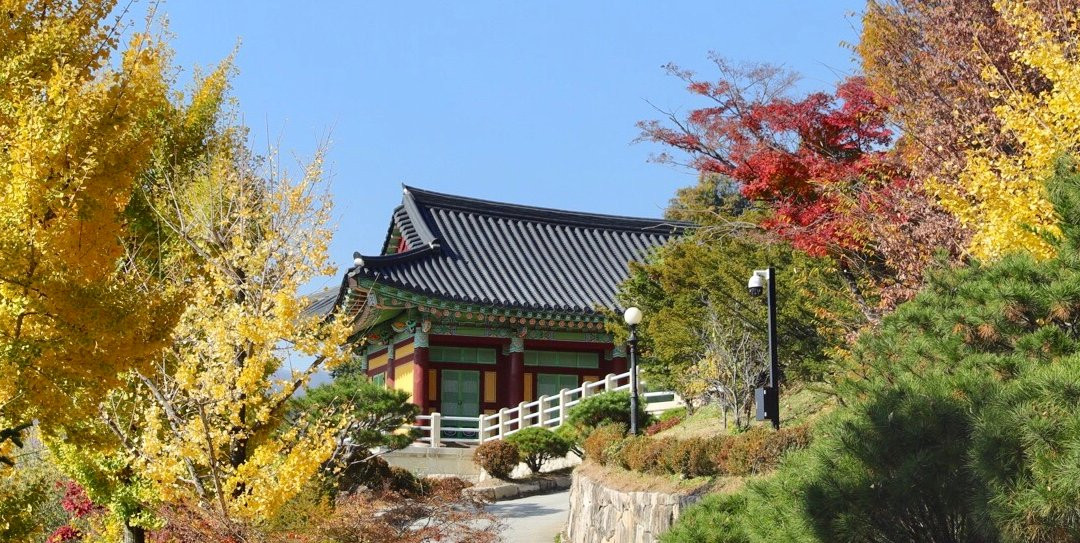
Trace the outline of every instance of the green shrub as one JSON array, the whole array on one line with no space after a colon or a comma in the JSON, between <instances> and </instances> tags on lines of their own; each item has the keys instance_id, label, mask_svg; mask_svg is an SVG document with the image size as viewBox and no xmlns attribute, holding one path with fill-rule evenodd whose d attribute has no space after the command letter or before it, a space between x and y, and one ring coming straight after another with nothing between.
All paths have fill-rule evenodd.
<instances>
[{"instance_id":1,"label":"green shrub","mask_svg":"<svg viewBox=\"0 0 1080 543\"><path fill-rule=\"evenodd\" d=\"M533 473L538 473L546 462L552 459L564 457L569 451L570 443L552 431L541 427L527 427L506 437L506 441L516 446L519 454L519 459L525 463Z\"/></svg>"},{"instance_id":2,"label":"green shrub","mask_svg":"<svg viewBox=\"0 0 1080 543\"><path fill-rule=\"evenodd\" d=\"M660 536L660 543L748 543L752 541L743 524L743 520L747 507L747 497L742 494L712 494L704 498L685 512L671 529Z\"/></svg>"},{"instance_id":3,"label":"green shrub","mask_svg":"<svg viewBox=\"0 0 1080 543\"><path fill-rule=\"evenodd\" d=\"M630 392L620 391L618 392L607 392L588 397L570 409L567 421L585 435L594 428L606 423L617 422L630 427ZM645 411L645 403L643 400L639 403L637 420L640 427L644 428L648 425L650 417Z\"/></svg>"},{"instance_id":4,"label":"green shrub","mask_svg":"<svg viewBox=\"0 0 1080 543\"><path fill-rule=\"evenodd\" d=\"M578 429L568 424L563 424L554 430L555 434L565 440L569 446L569 450L580 457L585 457L582 447L585 437Z\"/></svg>"},{"instance_id":5,"label":"green shrub","mask_svg":"<svg viewBox=\"0 0 1080 543\"><path fill-rule=\"evenodd\" d=\"M517 446L504 440L494 440L482 444L474 450L473 461L493 477L501 479L507 479L519 462L519 452Z\"/></svg>"},{"instance_id":6,"label":"green shrub","mask_svg":"<svg viewBox=\"0 0 1080 543\"><path fill-rule=\"evenodd\" d=\"M678 408L669 409L661 413L657 418L658 421L664 421L675 418L681 420L685 419L688 414L687 407L676 407Z\"/></svg>"},{"instance_id":7,"label":"green shrub","mask_svg":"<svg viewBox=\"0 0 1080 543\"><path fill-rule=\"evenodd\" d=\"M390 475L386 483L387 488L405 496L414 497L420 496L426 494L426 490L423 480L419 478L407 469L395 466L390 467Z\"/></svg>"},{"instance_id":8,"label":"green shrub","mask_svg":"<svg viewBox=\"0 0 1080 543\"><path fill-rule=\"evenodd\" d=\"M300 532L309 526L313 519L325 518L331 515L333 511L333 503L332 494L322 481L312 480L307 482L299 492L287 501L270 517L263 519L267 528L271 532Z\"/></svg>"},{"instance_id":9,"label":"green shrub","mask_svg":"<svg viewBox=\"0 0 1080 543\"><path fill-rule=\"evenodd\" d=\"M338 491L352 493L363 487L372 490L380 490L384 487L385 483L392 475L390 465L382 458L377 456L360 462L349 464L338 477L328 481L330 488L326 489L328 494Z\"/></svg>"},{"instance_id":10,"label":"green shrub","mask_svg":"<svg viewBox=\"0 0 1080 543\"><path fill-rule=\"evenodd\" d=\"M606 465L612 458L615 447L624 439L626 432L626 427L620 423L610 423L595 428L583 442L582 449L587 459L601 465Z\"/></svg>"},{"instance_id":11,"label":"green shrub","mask_svg":"<svg viewBox=\"0 0 1080 543\"><path fill-rule=\"evenodd\" d=\"M14 468L0 467L11 470L0 475L0 541L24 541L43 540L47 533L67 522L70 516L61 507L63 492L59 489L65 478L52 463L48 454L39 449L27 447L16 452L36 452L36 454L20 456Z\"/></svg>"},{"instance_id":12,"label":"green shrub","mask_svg":"<svg viewBox=\"0 0 1080 543\"><path fill-rule=\"evenodd\" d=\"M1018 379L1014 386L1008 387L984 410L973 431L973 467L975 474L987 485L986 516L1013 540L1080 540L1080 504L1080 409L1080 358L1075 355L1061 363L1048 365Z\"/></svg>"},{"instance_id":13,"label":"green shrub","mask_svg":"<svg viewBox=\"0 0 1080 543\"><path fill-rule=\"evenodd\" d=\"M776 473L766 481L750 486L748 525L765 540L789 533L791 524L805 524L818 541L1001 541L996 527L980 520L979 510L987 504L980 497L982 485L969 468L970 413L949 382L937 381L926 387L898 381L879 395L854 405L822 432L822 436L803 454L788 455ZM769 511L781 520L755 518L753 511ZM1068 537L1046 541L1074 540Z\"/></svg>"}]
</instances>

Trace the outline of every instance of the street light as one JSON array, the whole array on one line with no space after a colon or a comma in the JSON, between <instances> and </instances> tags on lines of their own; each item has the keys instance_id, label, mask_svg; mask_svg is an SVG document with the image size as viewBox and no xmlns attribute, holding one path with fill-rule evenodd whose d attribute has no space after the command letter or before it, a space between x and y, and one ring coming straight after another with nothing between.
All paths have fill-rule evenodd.
<instances>
[{"instance_id":1,"label":"street light","mask_svg":"<svg viewBox=\"0 0 1080 543\"><path fill-rule=\"evenodd\" d=\"M630 368L630 385L631 389L630 420L630 431L632 435L637 435L638 390L638 386L636 356L636 345L637 341L636 332L636 328L642 319L642 311L636 307L628 307L624 313L624 320L629 327L629 336L627 342L629 354Z\"/></svg>"},{"instance_id":2,"label":"street light","mask_svg":"<svg viewBox=\"0 0 1080 543\"><path fill-rule=\"evenodd\" d=\"M755 395L757 410L757 420L770 419L774 428L778 429L780 425L779 410L779 372L777 348L775 272L773 267L762 270L755 270L748 281L748 290L751 296L760 296L767 285L768 327L768 341L770 362L767 386L756 388Z\"/></svg>"}]
</instances>

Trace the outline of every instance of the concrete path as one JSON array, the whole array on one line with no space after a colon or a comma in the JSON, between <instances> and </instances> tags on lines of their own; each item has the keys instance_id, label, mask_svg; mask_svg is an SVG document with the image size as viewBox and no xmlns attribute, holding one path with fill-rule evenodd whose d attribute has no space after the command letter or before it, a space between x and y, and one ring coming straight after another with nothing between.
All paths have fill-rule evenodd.
<instances>
[{"instance_id":1,"label":"concrete path","mask_svg":"<svg viewBox=\"0 0 1080 543\"><path fill-rule=\"evenodd\" d=\"M569 509L569 490L553 493L497 502L486 507L489 512L502 519L506 527L502 534L503 541L510 543L552 543L556 535L561 532L565 525Z\"/></svg>"}]
</instances>

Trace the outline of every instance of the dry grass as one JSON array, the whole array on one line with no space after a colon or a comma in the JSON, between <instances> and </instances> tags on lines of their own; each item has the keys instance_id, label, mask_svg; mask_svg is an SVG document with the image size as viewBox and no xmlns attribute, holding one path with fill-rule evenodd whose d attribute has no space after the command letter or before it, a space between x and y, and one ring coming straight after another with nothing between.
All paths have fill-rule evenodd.
<instances>
[{"instance_id":1,"label":"dry grass","mask_svg":"<svg viewBox=\"0 0 1080 543\"><path fill-rule=\"evenodd\" d=\"M664 476L628 471L616 466L603 466L587 461L576 468L577 472L610 488L624 492L657 492L688 495L697 493L734 492L740 489L744 483L744 478L723 476L717 477L702 477L691 479L683 479L673 476Z\"/></svg>"}]
</instances>

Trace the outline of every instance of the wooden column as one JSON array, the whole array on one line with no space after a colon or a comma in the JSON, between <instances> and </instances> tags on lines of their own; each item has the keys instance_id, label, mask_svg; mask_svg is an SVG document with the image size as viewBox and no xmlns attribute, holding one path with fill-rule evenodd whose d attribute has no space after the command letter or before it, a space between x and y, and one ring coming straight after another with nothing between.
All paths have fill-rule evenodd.
<instances>
[{"instance_id":1,"label":"wooden column","mask_svg":"<svg viewBox=\"0 0 1080 543\"><path fill-rule=\"evenodd\" d=\"M392 339L387 346L387 351L386 376L385 380L387 388L391 389L395 389L394 374L394 369L395 347Z\"/></svg>"},{"instance_id":2,"label":"wooden column","mask_svg":"<svg viewBox=\"0 0 1080 543\"><path fill-rule=\"evenodd\" d=\"M509 351L510 359L508 381L508 404L512 405L516 405L524 400L524 340L520 337L512 337Z\"/></svg>"},{"instance_id":3,"label":"wooden column","mask_svg":"<svg viewBox=\"0 0 1080 543\"><path fill-rule=\"evenodd\" d=\"M414 348L413 391L413 403L420 407L421 414L426 413L428 408L428 370L430 366L429 361L429 341L428 334L417 328L414 337Z\"/></svg>"}]
</instances>

